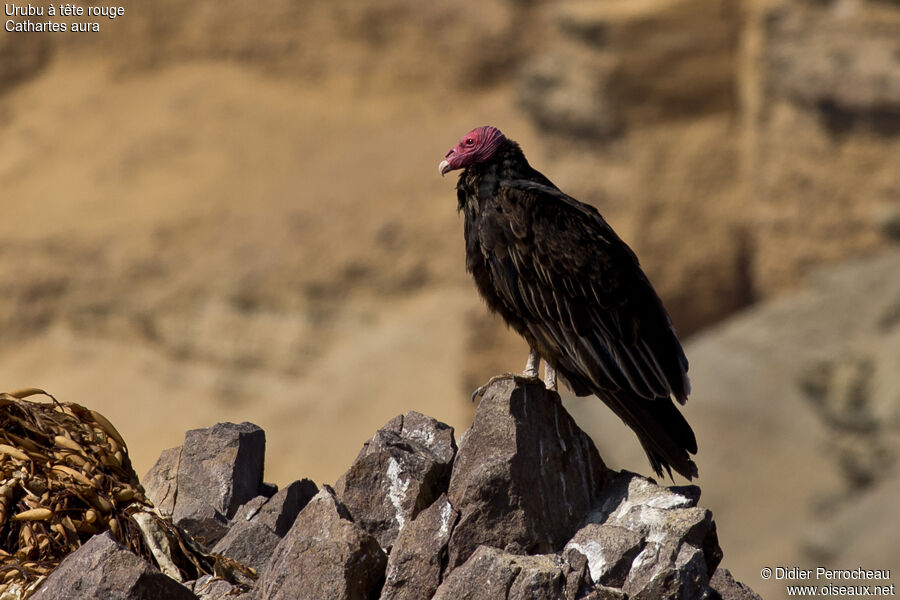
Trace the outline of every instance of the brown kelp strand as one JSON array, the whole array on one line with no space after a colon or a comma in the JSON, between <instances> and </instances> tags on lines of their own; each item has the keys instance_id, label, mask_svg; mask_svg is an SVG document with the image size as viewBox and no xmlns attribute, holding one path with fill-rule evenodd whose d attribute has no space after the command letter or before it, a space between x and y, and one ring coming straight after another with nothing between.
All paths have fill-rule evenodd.
<instances>
[{"instance_id":1,"label":"brown kelp strand","mask_svg":"<svg viewBox=\"0 0 900 600\"><path fill-rule=\"evenodd\" d=\"M250 569L236 568L223 558L208 554L183 531L160 516L147 498L130 461L125 441L109 420L97 412L73 403L61 403L38 388L0 394L0 557L0 596L28 597L67 554L77 549L93 535L108 531L122 544L153 564L161 565L147 541L148 536L166 536L172 555L165 558L170 576L183 581L224 570L237 571L247 577L256 576ZM27 399L39 395L49 396L51 402L38 402Z\"/></svg>"}]
</instances>

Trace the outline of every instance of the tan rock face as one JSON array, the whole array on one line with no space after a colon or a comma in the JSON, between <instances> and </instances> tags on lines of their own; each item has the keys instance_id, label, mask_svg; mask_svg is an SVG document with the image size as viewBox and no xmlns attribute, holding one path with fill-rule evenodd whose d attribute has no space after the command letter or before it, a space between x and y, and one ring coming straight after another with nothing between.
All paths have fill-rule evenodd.
<instances>
[{"instance_id":1,"label":"tan rock face","mask_svg":"<svg viewBox=\"0 0 900 600\"><path fill-rule=\"evenodd\" d=\"M871 252L886 245L886 235L875 226L882 211L897 201L900 190L900 38L900 10L874 2L847 5L824 11L802 6L772 12L765 33L768 43L763 54L764 102L759 113L759 136L751 173L758 192L751 197L754 202L756 253L754 280L766 296L790 286L813 266Z\"/></svg>"}]
</instances>

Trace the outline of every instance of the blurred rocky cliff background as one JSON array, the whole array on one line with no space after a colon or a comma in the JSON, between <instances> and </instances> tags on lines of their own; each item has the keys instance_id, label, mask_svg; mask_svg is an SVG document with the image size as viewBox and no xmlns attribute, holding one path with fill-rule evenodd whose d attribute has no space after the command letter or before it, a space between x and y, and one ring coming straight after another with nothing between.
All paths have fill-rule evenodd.
<instances>
[{"instance_id":1,"label":"blurred rocky cliff background","mask_svg":"<svg viewBox=\"0 0 900 600\"><path fill-rule=\"evenodd\" d=\"M897 568L900 408L900 4L891 0L659 0L430 2L158 0L152 3L125 2L125 16L101 22L101 33L0 33L0 380L4 389L36 385L107 414L129 441L137 470L144 473L162 448L178 445L185 430L224 421L253 421L268 431L268 473L282 484L303 477L333 482L376 426L410 409L432 415L463 431L472 420L469 392L493 373L521 369L527 348L484 309L464 269L461 223L456 211L455 178L438 178L436 163L465 131L490 122L521 142L531 162L568 193L596 205L639 256L687 342L695 390L685 412L698 434L704 503L716 513L727 568L767 598L784 595L784 583L759 579L762 566ZM568 403L610 467L649 472L633 435L595 399Z\"/></svg>"}]
</instances>

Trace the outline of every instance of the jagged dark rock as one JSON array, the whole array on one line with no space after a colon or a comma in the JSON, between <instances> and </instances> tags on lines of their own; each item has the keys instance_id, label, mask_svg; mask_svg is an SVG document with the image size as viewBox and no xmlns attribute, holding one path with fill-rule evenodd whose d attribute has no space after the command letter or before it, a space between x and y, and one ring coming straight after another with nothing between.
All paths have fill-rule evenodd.
<instances>
[{"instance_id":1,"label":"jagged dark rock","mask_svg":"<svg viewBox=\"0 0 900 600\"><path fill-rule=\"evenodd\" d=\"M308 479L293 482L270 498L258 496L240 507L228 531L213 548L212 552L224 555L259 570L266 565L275 548L294 522L298 514L318 492L316 485Z\"/></svg>"},{"instance_id":2,"label":"jagged dark rock","mask_svg":"<svg viewBox=\"0 0 900 600\"><path fill-rule=\"evenodd\" d=\"M199 600L223 600L227 598L230 600L236 600L239 596L235 593L234 586L223 579L208 575L204 576L194 581L188 583L187 586Z\"/></svg>"},{"instance_id":3,"label":"jagged dark rock","mask_svg":"<svg viewBox=\"0 0 900 600\"><path fill-rule=\"evenodd\" d=\"M719 568L710 580L710 586L713 592L711 595L714 600L763 600L760 596L747 586L734 580L729 570L725 569Z\"/></svg>"},{"instance_id":4,"label":"jagged dark rock","mask_svg":"<svg viewBox=\"0 0 900 600\"><path fill-rule=\"evenodd\" d=\"M249 521L255 518L259 513L263 507L270 499L264 495L260 495L255 497L240 507L232 520L233 524L236 525L243 521ZM318 492L317 488L316 490L312 495Z\"/></svg>"},{"instance_id":5,"label":"jagged dark rock","mask_svg":"<svg viewBox=\"0 0 900 600\"><path fill-rule=\"evenodd\" d=\"M558 554L524 556L511 553L487 546L479 546L463 565L453 570L437 590L433 600L450 600L490 598L500 600L574 600L581 597L591 584L586 578L586 566L583 561L575 568Z\"/></svg>"},{"instance_id":6,"label":"jagged dark rock","mask_svg":"<svg viewBox=\"0 0 900 600\"><path fill-rule=\"evenodd\" d=\"M212 549L213 553L224 555L258 571L264 568L281 539L274 531L262 523L256 520L236 522L216 544Z\"/></svg>"},{"instance_id":7,"label":"jagged dark rock","mask_svg":"<svg viewBox=\"0 0 900 600\"><path fill-rule=\"evenodd\" d=\"M586 517L587 524L567 543L567 549L574 549L587 556L593 581L619 586L632 598L698 597L708 590L710 574L714 573L722 557L712 516L708 510L697 507L699 488L692 486L665 488L635 474L623 472L610 479L603 503Z\"/></svg>"},{"instance_id":8,"label":"jagged dark rock","mask_svg":"<svg viewBox=\"0 0 900 600\"><path fill-rule=\"evenodd\" d=\"M643 540L639 534L628 529L612 525L600 525L591 523L579 530L566 546L568 553L577 552L586 557L591 557L589 564L591 568L590 575L594 582L607 586L622 587L635 558L642 548Z\"/></svg>"},{"instance_id":9,"label":"jagged dark rock","mask_svg":"<svg viewBox=\"0 0 900 600\"><path fill-rule=\"evenodd\" d=\"M431 598L440 584L443 563L446 559L446 551L452 529L458 517L458 513L453 509L446 495L442 495L429 507L423 511L400 531L388 559L385 584L381 596L381 600L415 600L421 598Z\"/></svg>"},{"instance_id":10,"label":"jagged dark rock","mask_svg":"<svg viewBox=\"0 0 900 600\"><path fill-rule=\"evenodd\" d=\"M542 383L502 380L488 388L477 410L473 425L461 440L449 487L450 502L461 515L449 542L449 569L465 562L480 545L494 546L516 554L540 554L560 551L576 530L585 514L602 499L602 492L609 473L590 438L580 430L563 407L558 394L546 390Z\"/></svg>"},{"instance_id":11,"label":"jagged dark rock","mask_svg":"<svg viewBox=\"0 0 900 600\"><path fill-rule=\"evenodd\" d=\"M141 481L146 493L147 498L152 501L162 516L171 518L174 512L177 486L177 478L182 446L167 449L162 452L153 466L145 475Z\"/></svg>"},{"instance_id":12,"label":"jagged dark rock","mask_svg":"<svg viewBox=\"0 0 900 600\"><path fill-rule=\"evenodd\" d=\"M315 483L308 479L303 479L294 482L277 492L262 505L256 515L250 518L256 519L274 531L279 537L283 537L293 524L298 514L319 491Z\"/></svg>"},{"instance_id":13,"label":"jagged dark rock","mask_svg":"<svg viewBox=\"0 0 900 600\"><path fill-rule=\"evenodd\" d=\"M195 500L183 504L183 510L180 515L176 514L175 524L187 531L198 541L206 547L212 547L228 533L228 521L224 515L208 504Z\"/></svg>"},{"instance_id":14,"label":"jagged dark rock","mask_svg":"<svg viewBox=\"0 0 900 600\"><path fill-rule=\"evenodd\" d=\"M66 557L41 586L32 598L37 600L156 600L163 598L174 600L197 600L196 596L185 586L168 577L151 565L121 545L108 532L93 537L79 549Z\"/></svg>"},{"instance_id":15,"label":"jagged dark rock","mask_svg":"<svg viewBox=\"0 0 900 600\"><path fill-rule=\"evenodd\" d=\"M241 505L258 495L262 486L265 451L265 433L257 426L250 423L221 423L209 428L187 431L178 464L177 489L172 519L210 548L228 532L227 520L233 516Z\"/></svg>"},{"instance_id":16,"label":"jagged dark rock","mask_svg":"<svg viewBox=\"0 0 900 600\"><path fill-rule=\"evenodd\" d=\"M409 412L390 421L366 442L353 464L335 484L336 495L346 507L355 522L378 539L380 546L389 551L400 530L420 512L447 490L452 462L457 450L452 427L417 412Z\"/></svg>"},{"instance_id":17,"label":"jagged dark rock","mask_svg":"<svg viewBox=\"0 0 900 600\"><path fill-rule=\"evenodd\" d=\"M275 600L305 598L324 598L352 600L370 598L379 588L383 580L387 558L376 539L352 521L349 513L335 496L333 490L325 486L302 510L291 528L275 549L270 562L257 583L255 597L259 600Z\"/></svg>"},{"instance_id":18,"label":"jagged dark rock","mask_svg":"<svg viewBox=\"0 0 900 600\"><path fill-rule=\"evenodd\" d=\"M101 597L126 600L152 598L271 600L310 598L405 600L465 598L595 600L707 598L711 600L758 600L758 596L718 567L722 557L711 512L699 506L700 490L697 486L665 487L633 473L607 470L592 442L565 411L558 395L537 382L506 378L489 387L457 449L451 427L416 412L396 417L373 435L334 489L302 479L278 491L262 482L264 434L257 426L224 424L187 433L185 446L164 451L146 478L148 496L174 512L175 521L208 540L218 540L212 551L257 570L260 576L252 588L206 576L182 585L164 575L106 535L96 537L64 561L34 597L41 599Z\"/></svg>"}]
</instances>

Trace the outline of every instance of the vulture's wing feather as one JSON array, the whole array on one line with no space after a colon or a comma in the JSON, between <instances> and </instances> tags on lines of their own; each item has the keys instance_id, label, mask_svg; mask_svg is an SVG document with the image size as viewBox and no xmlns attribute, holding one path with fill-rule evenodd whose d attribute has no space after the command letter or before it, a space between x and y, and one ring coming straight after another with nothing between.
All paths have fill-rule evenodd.
<instances>
[{"instance_id":1,"label":"vulture's wing feather","mask_svg":"<svg viewBox=\"0 0 900 600\"><path fill-rule=\"evenodd\" d=\"M526 323L541 337L571 347L567 357L598 387L609 390L628 389L647 399L673 395L683 403L689 391L686 374L688 364L663 305L639 266L637 258L593 207L579 202L554 188L524 180L502 182L500 196L503 215L509 222L505 256L495 252L491 267L502 282L499 290L511 305L516 305L527 314Z\"/></svg>"},{"instance_id":2,"label":"vulture's wing feather","mask_svg":"<svg viewBox=\"0 0 900 600\"><path fill-rule=\"evenodd\" d=\"M503 180L496 195L493 213L481 220L480 239L496 294L508 309L519 316L526 329L538 343L538 351L559 371L578 395L596 394L636 431L656 471L670 464L685 475L697 472L686 452L696 453L696 441L689 426L670 399L671 395L683 404L689 392L688 364L662 303L639 266L636 256L608 225L597 210L570 197L551 185L525 180Z\"/></svg>"}]
</instances>

